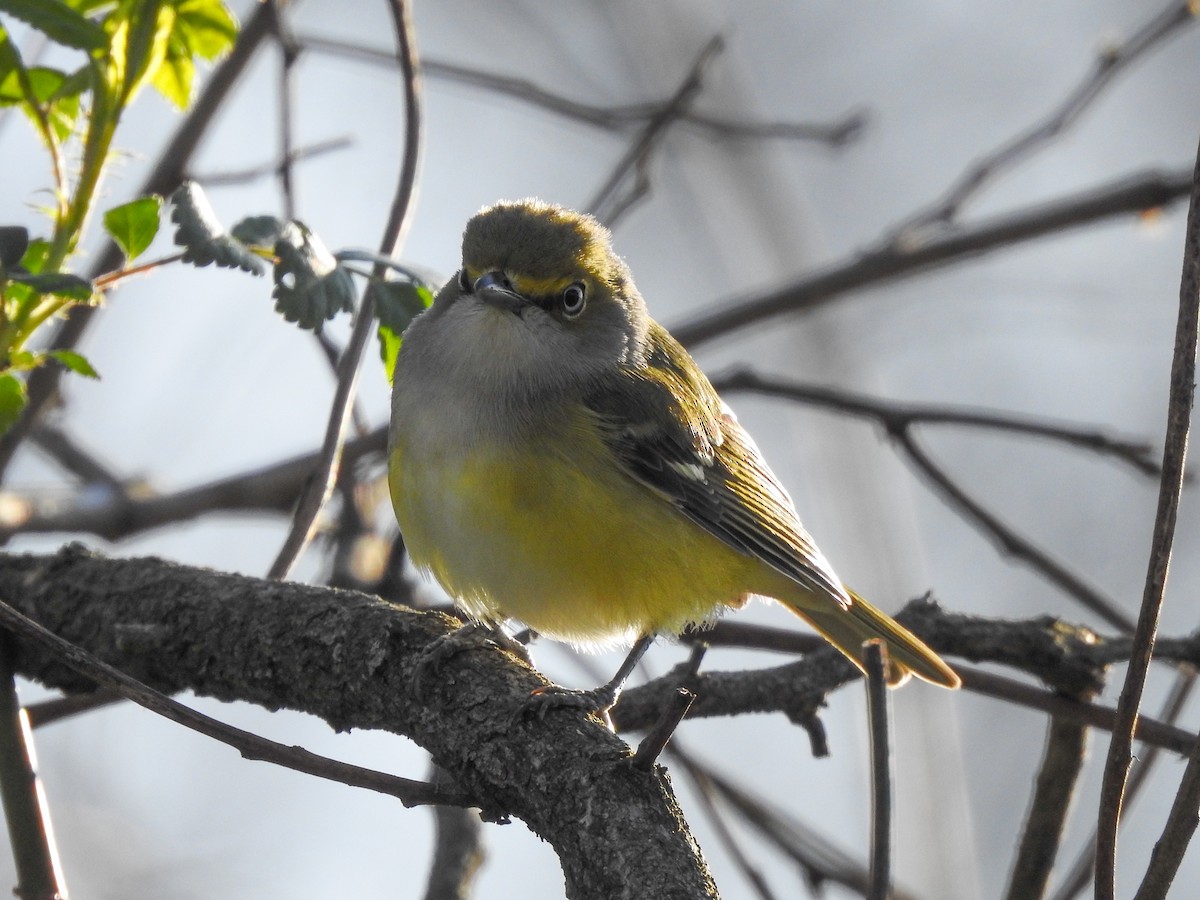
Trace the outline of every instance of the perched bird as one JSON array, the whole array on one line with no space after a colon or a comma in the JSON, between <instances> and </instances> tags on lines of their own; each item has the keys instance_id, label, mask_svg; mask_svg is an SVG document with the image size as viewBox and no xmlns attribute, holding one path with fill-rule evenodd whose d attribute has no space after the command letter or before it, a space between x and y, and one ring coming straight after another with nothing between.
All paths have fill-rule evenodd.
<instances>
[{"instance_id":1,"label":"perched bird","mask_svg":"<svg viewBox=\"0 0 1200 900\"><path fill-rule=\"evenodd\" d=\"M755 595L773 598L801 617L860 667L863 642L877 638L887 642L890 684L901 684L909 674L951 689L961 683L952 669L910 632L845 587L801 524L792 501L751 440L685 349L649 315L627 267L612 249L609 231L589 216L532 199L486 207L468 222L463 238L462 267L405 331L395 370L389 456L389 486L400 528L414 564L433 575L473 619L495 626L513 617L545 636L588 647L636 642L617 679L593 691L550 690L551 705L578 705L601 711L613 704L627 675L655 635L677 633Z\"/></svg>"}]
</instances>

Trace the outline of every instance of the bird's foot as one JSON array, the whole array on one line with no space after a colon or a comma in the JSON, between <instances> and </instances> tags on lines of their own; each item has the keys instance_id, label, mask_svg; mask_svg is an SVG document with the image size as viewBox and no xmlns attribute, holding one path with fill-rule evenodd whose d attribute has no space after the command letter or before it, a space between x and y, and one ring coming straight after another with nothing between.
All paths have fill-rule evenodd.
<instances>
[{"instance_id":1,"label":"bird's foot","mask_svg":"<svg viewBox=\"0 0 1200 900\"><path fill-rule=\"evenodd\" d=\"M548 710L563 708L579 710L599 716L611 730L613 726L608 712L616 703L621 691L621 686L610 683L600 687L586 690L565 688L557 685L550 685L535 689L523 703L518 713L519 717L535 716L543 721Z\"/></svg>"},{"instance_id":2,"label":"bird's foot","mask_svg":"<svg viewBox=\"0 0 1200 900\"><path fill-rule=\"evenodd\" d=\"M442 666L453 657L465 651L478 649L489 644L512 653L532 667L532 662L526 646L503 631L501 627L479 622L470 622L455 630L440 636L429 644L423 651L412 676L410 689L414 697L421 698L425 697L429 685L436 680Z\"/></svg>"}]
</instances>

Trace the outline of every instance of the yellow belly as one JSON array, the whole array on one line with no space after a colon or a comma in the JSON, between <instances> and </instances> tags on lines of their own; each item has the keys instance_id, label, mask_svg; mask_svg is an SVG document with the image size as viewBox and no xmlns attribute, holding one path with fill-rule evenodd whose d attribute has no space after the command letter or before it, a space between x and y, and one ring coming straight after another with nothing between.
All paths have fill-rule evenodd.
<instances>
[{"instance_id":1,"label":"yellow belly","mask_svg":"<svg viewBox=\"0 0 1200 900\"><path fill-rule=\"evenodd\" d=\"M390 485L399 523L414 563L431 573L475 617L497 620L514 617L547 636L582 644L605 644L648 633L676 633L689 622L702 621L726 605L740 605L762 575L763 564L732 549L682 516L669 502L607 462L598 440L575 439L568 451L514 452L509 447L440 453L421 452L400 434L393 441Z\"/></svg>"}]
</instances>

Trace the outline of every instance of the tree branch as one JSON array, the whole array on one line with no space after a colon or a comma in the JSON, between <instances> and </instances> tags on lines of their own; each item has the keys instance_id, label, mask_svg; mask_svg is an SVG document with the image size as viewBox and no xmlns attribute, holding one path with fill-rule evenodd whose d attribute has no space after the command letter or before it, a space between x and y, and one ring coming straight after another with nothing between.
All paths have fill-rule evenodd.
<instances>
[{"instance_id":1,"label":"tree branch","mask_svg":"<svg viewBox=\"0 0 1200 900\"><path fill-rule=\"evenodd\" d=\"M774 291L748 298L723 300L710 311L671 328L673 336L691 348L778 315L812 311L849 292L880 282L895 280L959 261L1109 218L1137 213L1163 206L1190 192L1191 172L1177 171L1166 173L1149 172L1066 197L996 216L977 224L963 226L925 242L899 245L888 238L852 258L825 268Z\"/></svg>"},{"instance_id":2,"label":"tree branch","mask_svg":"<svg viewBox=\"0 0 1200 900\"><path fill-rule=\"evenodd\" d=\"M429 751L437 764L452 773L461 788L496 810L516 816L553 846L562 864L570 898L609 900L631 882L641 885L647 897L714 898L717 892L665 777L628 766L629 748L596 720L571 711L553 711L544 722L516 721L514 715L534 688L547 682L498 648L483 648L448 659L427 698L416 698L408 688L429 642L450 630L452 621L436 613L418 613L357 593L230 575L148 559L108 561L73 545L49 557L0 555L0 597L56 634L164 694L189 689L199 694L309 712L337 729L374 728L405 735ZM55 656L22 641L18 647L18 670L45 683L75 689L88 686Z\"/></svg>"},{"instance_id":3,"label":"tree branch","mask_svg":"<svg viewBox=\"0 0 1200 900\"><path fill-rule=\"evenodd\" d=\"M1198 148L1186 229L1175 344L1171 371L1162 475L1142 603L1134 637L1134 646L1118 705L1118 724L1114 729L1105 765L1101 793L1097 837L1096 900L1114 900L1118 820L1131 758L1131 744L1162 607L1184 475L1191 415L1194 401L1198 328L1200 324L1200 152ZM1184 782L1193 785L1191 816L1194 820L1200 796L1193 787L1200 784L1200 752L1195 752L1189 762Z\"/></svg>"}]
</instances>

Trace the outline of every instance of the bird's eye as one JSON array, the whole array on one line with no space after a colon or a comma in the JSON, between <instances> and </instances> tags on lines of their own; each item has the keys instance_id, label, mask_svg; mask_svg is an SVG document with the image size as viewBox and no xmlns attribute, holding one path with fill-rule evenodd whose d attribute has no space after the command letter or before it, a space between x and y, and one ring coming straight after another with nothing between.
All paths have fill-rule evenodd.
<instances>
[{"instance_id":1,"label":"bird's eye","mask_svg":"<svg viewBox=\"0 0 1200 900\"><path fill-rule=\"evenodd\" d=\"M566 286L561 295L561 308L564 315L568 318L575 318L583 312L586 302L585 285L579 281Z\"/></svg>"},{"instance_id":2,"label":"bird's eye","mask_svg":"<svg viewBox=\"0 0 1200 900\"><path fill-rule=\"evenodd\" d=\"M464 293L471 293L472 289L471 282L466 268L465 266L458 271L458 282L459 286Z\"/></svg>"}]
</instances>

